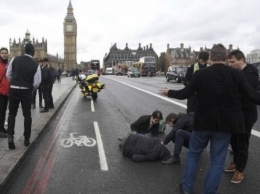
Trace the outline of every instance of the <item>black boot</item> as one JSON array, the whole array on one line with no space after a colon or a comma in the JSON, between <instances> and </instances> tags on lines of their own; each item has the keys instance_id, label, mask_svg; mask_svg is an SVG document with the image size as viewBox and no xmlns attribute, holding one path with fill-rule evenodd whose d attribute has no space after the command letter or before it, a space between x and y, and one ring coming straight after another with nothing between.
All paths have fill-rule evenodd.
<instances>
[{"instance_id":1,"label":"black boot","mask_svg":"<svg viewBox=\"0 0 260 194\"><path fill-rule=\"evenodd\" d=\"M30 145L30 141L29 138L25 138L24 142L24 146L28 147Z\"/></svg>"},{"instance_id":2,"label":"black boot","mask_svg":"<svg viewBox=\"0 0 260 194\"><path fill-rule=\"evenodd\" d=\"M7 129L3 127L2 129L3 133L7 134Z\"/></svg>"},{"instance_id":3,"label":"black boot","mask_svg":"<svg viewBox=\"0 0 260 194\"><path fill-rule=\"evenodd\" d=\"M9 149L15 149L14 139L13 136L8 136L8 145Z\"/></svg>"},{"instance_id":4,"label":"black boot","mask_svg":"<svg viewBox=\"0 0 260 194\"><path fill-rule=\"evenodd\" d=\"M1 127L0 128L0 138L6 138L9 136L5 133L7 133L7 131L3 126Z\"/></svg>"},{"instance_id":5,"label":"black boot","mask_svg":"<svg viewBox=\"0 0 260 194\"><path fill-rule=\"evenodd\" d=\"M0 138L7 138L9 136L1 130L0 133Z\"/></svg>"}]
</instances>

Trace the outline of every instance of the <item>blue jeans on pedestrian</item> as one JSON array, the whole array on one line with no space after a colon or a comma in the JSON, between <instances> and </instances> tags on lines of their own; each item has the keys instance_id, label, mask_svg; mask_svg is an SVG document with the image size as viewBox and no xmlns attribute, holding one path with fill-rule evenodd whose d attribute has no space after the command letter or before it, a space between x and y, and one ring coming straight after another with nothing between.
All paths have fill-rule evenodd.
<instances>
[{"instance_id":1,"label":"blue jeans on pedestrian","mask_svg":"<svg viewBox=\"0 0 260 194\"><path fill-rule=\"evenodd\" d=\"M187 148L189 148L189 143L191 136L192 133L189 131L181 129L178 129L175 134L175 136L173 142L175 143L174 148L174 154L176 155L180 155L181 151L183 146Z\"/></svg>"},{"instance_id":2,"label":"blue jeans on pedestrian","mask_svg":"<svg viewBox=\"0 0 260 194\"><path fill-rule=\"evenodd\" d=\"M193 185L195 181L197 173L199 159L203 150L207 147L207 146L210 141L210 166L207 174L205 178L203 189L203 194L216 194L220 184L221 178L224 168L225 161L228 148L230 141L231 133L218 132L198 131L194 130L191 137L189 149L187 156L184 172L182 180L182 185L183 191L188 192L192 192Z\"/></svg>"}]
</instances>

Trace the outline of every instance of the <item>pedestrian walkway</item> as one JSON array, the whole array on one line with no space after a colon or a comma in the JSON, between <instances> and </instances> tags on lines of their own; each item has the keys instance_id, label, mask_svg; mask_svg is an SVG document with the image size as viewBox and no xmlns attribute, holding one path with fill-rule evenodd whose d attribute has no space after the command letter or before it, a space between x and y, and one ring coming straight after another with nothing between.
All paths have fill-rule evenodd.
<instances>
[{"instance_id":1,"label":"pedestrian walkway","mask_svg":"<svg viewBox=\"0 0 260 194\"><path fill-rule=\"evenodd\" d=\"M19 110L17 114L15 126L15 133L14 137L16 149L14 150L9 150L8 146L8 142L7 138L0 138L0 193L3 193L9 181L19 168L22 164L31 151L35 143L39 138L42 133L48 124L55 115L73 89L76 85L76 82L70 77L62 77L60 84L56 81L53 86L53 90L52 92L54 104L55 108L49 110L49 112L44 113L40 113L38 93L37 92L36 99L36 109L31 109L32 117L32 131L30 140L32 144L27 148L23 145L24 139L23 134L24 130L23 123L24 119L21 108Z\"/></svg>"}]
</instances>

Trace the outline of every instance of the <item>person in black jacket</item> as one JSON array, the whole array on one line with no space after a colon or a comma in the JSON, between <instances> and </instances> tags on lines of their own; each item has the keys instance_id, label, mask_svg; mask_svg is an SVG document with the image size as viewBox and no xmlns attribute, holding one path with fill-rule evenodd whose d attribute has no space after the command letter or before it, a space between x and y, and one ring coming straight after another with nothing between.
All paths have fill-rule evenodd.
<instances>
[{"instance_id":1,"label":"person in black jacket","mask_svg":"<svg viewBox=\"0 0 260 194\"><path fill-rule=\"evenodd\" d=\"M187 148L189 148L189 143L191 136L193 128L193 117L189 115L183 113L179 113L178 115L175 113L170 113L166 118L166 122L172 129L170 133L166 136L162 142L162 144L167 145L171 140L174 144L175 142L173 156L167 160L162 161L161 163L166 164L180 163L180 154L183 146Z\"/></svg>"},{"instance_id":2,"label":"person in black jacket","mask_svg":"<svg viewBox=\"0 0 260 194\"><path fill-rule=\"evenodd\" d=\"M217 193L220 183L222 174L224 170L225 160L232 132L233 133L245 133L245 128L241 104L240 93L246 96L252 101L257 104L260 104L260 93L253 88L248 82L243 72L243 71L232 68L226 65L227 56L225 47L221 44L217 44L212 47L210 54L210 58L212 62L211 66L195 72L189 85L180 90L171 90L167 88L163 88L159 92L161 95L184 100L196 92L197 97L196 110L194 116L194 129L191 137L189 149L183 175L181 186L182 192L191 193L196 177L199 159L203 150L207 147L207 146L210 141L210 166L203 187L203 193Z\"/></svg>"},{"instance_id":3,"label":"person in black jacket","mask_svg":"<svg viewBox=\"0 0 260 194\"><path fill-rule=\"evenodd\" d=\"M246 166L248 157L249 140L250 138L252 128L254 124L257 120L257 109L256 104L250 101L249 98L241 94L241 99L242 109L244 117L245 129L245 133L233 133L231 139L231 144L234 155L233 156L233 161L225 170L225 172L235 172L231 180L232 183L240 183L244 177L244 173L243 172ZM246 63L245 55L239 50L232 50L228 55L228 62L231 67L242 70L244 73L246 78L249 83L254 89L258 89L258 83L259 77L257 69L252 65Z\"/></svg>"},{"instance_id":4,"label":"person in black jacket","mask_svg":"<svg viewBox=\"0 0 260 194\"><path fill-rule=\"evenodd\" d=\"M186 86L190 83L193 75L196 71L207 67L207 63L209 58L209 53L205 51L201 51L198 56L198 62L194 64L193 63L190 67L189 66L185 75L184 84ZM196 104L196 94L194 94L187 98L187 106L186 113L192 115L194 115Z\"/></svg>"},{"instance_id":5,"label":"person in black jacket","mask_svg":"<svg viewBox=\"0 0 260 194\"><path fill-rule=\"evenodd\" d=\"M57 75L57 73L54 67L52 67L52 66L48 61L50 71L51 73L51 80L49 88L49 109L53 109L55 108L54 106L52 92L53 84L55 83Z\"/></svg>"},{"instance_id":6,"label":"person in black jacket","mask_svg":"<svg viewBox=\"0 0 260 194\"><path fill-rule=\"evenodd\" d=\"M42 76L42 80L40 85L44 101L44 105L45 105L43 109L39 111L41 112L40 113L48 112L50 107L50 88L52 76L51 74L51 70L49 68L48 58L44 58L42 64L42 70L41 68Z\"/></svg>"},{"instance_id":7,"label":"person in black jacket","mask_svg":"<svg viewBox=\"0 0 260 194\"><path fill-rule=\"evenodd\" d=\"M160 139L157 137L148 137L141 134L135 134L135 132L130 132L126 137L121 139L119 137L120 143L120 148L124 156L132 158L133 161L138 162L153 161L160 160L167 160L170 156L170 151L163 145L161 143Z\"/></svg>"},{"instance_id":8,"label":"person in black jacket","mask_svg":"<svg viewBox=\"0 0 260 194\"><path fill-rule=\"evenodd\" d=\"M152 115L144 115L138 118L135 122L130 125L131 131L135 131L138 133L145 134L148 136L155 136L155 137L159 135L159 121L163 119L162 112L157 110L153 112Z\"/></svg>"},{"instance_id":9,"label":"person in black jacket","mask_svg":"<svg viewBox=\"0 0 260 194\"><path fill-rule=\"evenodd\" d=\"M21 104L22 110L24 118L24 144L27 148L30 144L31 128L32 122L31 113L32 91L38 87L41 81L41 74L40 67L36 61L32 57L34 56L35 52L34 46L30 42L25 45L25 55L15 57L11 60L6 73L7 78L10 82L9 101L9 105L8 128L8 145L10 149L15 149L14 137L15 120L19 106L20 102Z\"/></svg>"}]
</instances>

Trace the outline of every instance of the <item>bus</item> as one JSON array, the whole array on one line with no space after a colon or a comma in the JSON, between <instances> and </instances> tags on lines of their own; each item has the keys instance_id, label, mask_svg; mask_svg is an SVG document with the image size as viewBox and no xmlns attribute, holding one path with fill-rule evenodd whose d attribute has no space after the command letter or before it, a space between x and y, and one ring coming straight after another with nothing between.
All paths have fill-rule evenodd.
<instances>
[{"instance_id":1,"label":"bus","mask_svg":"<svg viewBox=\"0 0 260 194\"><path fill-rule=\"evenodd\" d=\"M100 61L98 60L92 60L90 61L91 65L91 69L94 70L95 73L99 75L97 76L100 76Z\"/></svg>"},{"instance_id":2,"label":"bus","mask_svg":"<svg viewBox=\"0 0 260 194\"><path fill-rule=\"evenodd\" d=\"M151 56L144 56L146 57L141 57L138 62L133 63L133 66L138 68L139 70L140 68L140 75L143 76L155 76L156 74L156 61L155 57Z\"/></svg>"}]
</instances>

